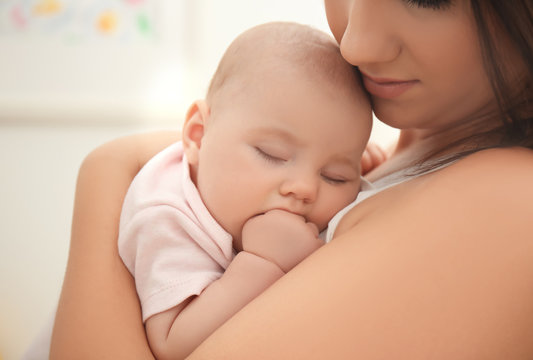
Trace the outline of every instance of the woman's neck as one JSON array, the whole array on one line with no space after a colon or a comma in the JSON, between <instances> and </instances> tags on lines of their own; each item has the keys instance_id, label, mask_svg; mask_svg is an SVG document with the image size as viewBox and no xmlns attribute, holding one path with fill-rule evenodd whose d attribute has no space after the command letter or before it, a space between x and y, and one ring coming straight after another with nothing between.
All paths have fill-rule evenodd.
<instances>
[{"instance_id":1,"label":"woman's neck","mask_svg":"<svg viewBox=\"0 0 533 360\"><path fill-rule=\"evenodd\" d=\"M465 121L446 128L427 130L429 129L407 129L401 130L397 143L390 152L390 155L387 161L366 176L370 181L374 181L388 175L411 167L426 161L441 159L448 156L452 156L474 146L484 145L485 141L488 145L493 144L498 140L487 138L482 140L476 139L475 145L468 142L464 143L460 141L472 135L481 134L495 128L500 125L494 116L485 116L481 117L477 117L475 121Z\"/></svg>"}]
</instances>

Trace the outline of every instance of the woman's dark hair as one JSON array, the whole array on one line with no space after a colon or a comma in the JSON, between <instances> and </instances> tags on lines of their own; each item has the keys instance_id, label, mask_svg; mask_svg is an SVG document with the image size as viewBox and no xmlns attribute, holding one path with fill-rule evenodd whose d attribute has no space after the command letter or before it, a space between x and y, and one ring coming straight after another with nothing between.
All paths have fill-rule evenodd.
<instances>
[{"instance_id":1,"label":"woman's dark hair","mask_svg":"<svg viewBox=\"0 0 533 360\"><path fill-rule=\"evenodd\" d=\"M462 145L465 150L430 164L428 168L435 168L483 149L516 146L521 146L533 149L533 4L533 0L470 0L472 11L476 22L485 68L491 82L492 89L497 99L501 126L484 132L469 136L451 144L435 153L429 154L421 163L421 171L427 171L426 160L455 146ZM501 38L510 43L505 48L514 50L523 64L518 64L522 69L520 84L523 90L516 89L516 84L511 84L505 70L503 58L507 55L498 42Z\"/></svg>"}]
</instances>

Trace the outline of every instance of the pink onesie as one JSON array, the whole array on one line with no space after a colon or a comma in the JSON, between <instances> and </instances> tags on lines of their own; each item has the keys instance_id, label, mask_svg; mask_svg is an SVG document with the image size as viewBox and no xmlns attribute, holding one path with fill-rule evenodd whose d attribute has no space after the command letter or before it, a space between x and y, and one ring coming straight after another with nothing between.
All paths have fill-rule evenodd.
<instances>
[{"instance_id":1,"label":"pink onesie","mask_svg":"<svg viewBox=\"0 0 533 360\"><path fill-rule=\"evenodd\" d=\"M190 177L188 165L181 142L177 142L159 153L144 166L132 182L124 201L120 222L118 245L121 258L135 279L137 291L141 302L143 321L156 314L174 307L192 295L197 295L212 282L221 276L235 255L232 245L232 237L215 220L202 202L200 195Z\"/></svg>"}]
</instances>

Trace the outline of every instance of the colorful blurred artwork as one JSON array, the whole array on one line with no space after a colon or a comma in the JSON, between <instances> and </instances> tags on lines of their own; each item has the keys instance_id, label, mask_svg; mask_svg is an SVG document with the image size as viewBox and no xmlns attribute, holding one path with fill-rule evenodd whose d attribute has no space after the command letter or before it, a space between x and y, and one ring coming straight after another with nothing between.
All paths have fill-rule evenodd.
<instances>
[{"instance_id":1,"label":"colorful blurred artwork","mask_svg":"<svg viewBox=\"0 0 533 360\"><path fill-rule=\"evenodd\" d=\"M128 42L144 39L153 39L156 34L156 20L158 0L0 0L0 37L17 35L23 36L53 38L71 43L90 41L102 38Z\"/></svg>"}]
</instances>

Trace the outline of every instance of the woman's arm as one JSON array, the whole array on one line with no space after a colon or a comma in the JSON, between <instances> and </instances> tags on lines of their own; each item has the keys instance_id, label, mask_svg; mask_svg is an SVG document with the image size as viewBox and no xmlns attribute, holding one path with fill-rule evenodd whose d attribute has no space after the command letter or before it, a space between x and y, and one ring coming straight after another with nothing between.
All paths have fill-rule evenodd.
<instances>
[{"instance_id":1,"label":"woman's arm","mask_svg":"<svg viewBox=\"0 0 533 360\"><path fill-rule=\"evenodd\" d=\"M244 225L241 238L242 242L237 239L237 248L242 248L219 279L211 283L197 296L190 298L190 302L184 302L175 307L148 318L145 325L149 344L155 356L159 359L184 359L203 341L227 320L310 254L323 245L316 225L309 223L301 216L281 210L275 209L249 219Z\"/></svg>"},{"instance_id":2,"label":"woman's arm","mask_svg":"<svg viewBox=\"0 0 533 360\"><path fill-rule=\"evenodd\" d=\"M118 254L117 245L118 227L122 201L131 181L143 165L155 154L173 142L179 140L179 134L175 132L160 132L148 134L135 135L115 140L100 147L87 156L79 171L74 210L69 257L53 333L50 359L149 359L153 357L148 346L141 319L140 309L133 279L123 264Z\"/></svg>"},{"instance_id":3,"label":"woman's arm","mask_svg":"<svg viewBox=\"0 0 533 360\"><path fill-rule=\"evenodd\" d=\"M251 300L280 278L284 273L276 264L259 256L241 250L234 259L220 279L212 283L197 296L193 297L177 306L146 319L146 332L150 346L158 359L184 359L210 334Z\"/></svg>"},{"instance_id":4,"label":"woman's arm","mask_svg":"<svg viewBox=\"0 0 533 360\"><path fill-rule=\"evenodd\" d=\"M340 225L337 238L313 254L238 313L209 338L191 355L190 359L465 359L532 359L533 355L533 234L531 225L533 204L533 156L531 151L513 149L487 151L473 155L439 172L415 179L370 198L352 210Z\"/></svg>"}]
</instances>

